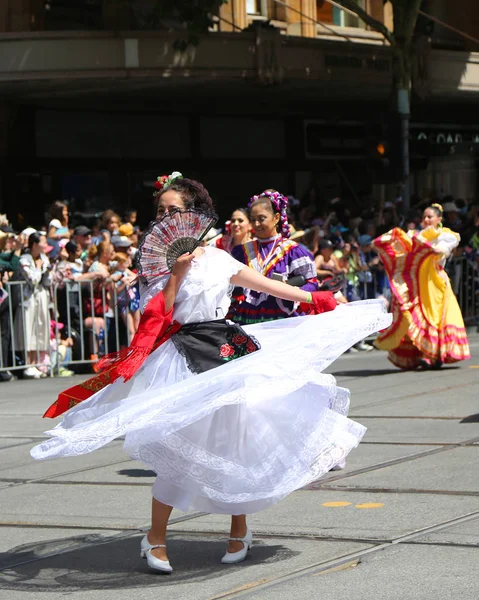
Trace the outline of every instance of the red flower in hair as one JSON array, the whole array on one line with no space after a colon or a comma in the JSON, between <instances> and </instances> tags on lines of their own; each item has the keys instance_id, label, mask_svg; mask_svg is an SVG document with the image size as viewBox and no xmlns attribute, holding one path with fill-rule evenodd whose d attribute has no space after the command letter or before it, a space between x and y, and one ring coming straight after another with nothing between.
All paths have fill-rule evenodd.
<instances>
[{"instance_id":1,"label":"red flower in hair","mask_svg":"<svg viewBox=\"0 0 479 600\"><path fill-rule=\"evenodd\" d=\"M236 353L234 349L231 345L227 344L223 344L220 348L220 356L224 358L228 358Z\"/></svg>"},{"instance_id":2,"label":"red flower in hair","mask_svg":"<svg viewBox=\"0 0 479 600\"><path fill-rule=\"evenodd\" d=\"M163 176L157 178L157 180L154 185L157 190L160 191L162 190L165 184L168 179L168 177L167 175L163 175Z\"/></svg>"}]
</instances>

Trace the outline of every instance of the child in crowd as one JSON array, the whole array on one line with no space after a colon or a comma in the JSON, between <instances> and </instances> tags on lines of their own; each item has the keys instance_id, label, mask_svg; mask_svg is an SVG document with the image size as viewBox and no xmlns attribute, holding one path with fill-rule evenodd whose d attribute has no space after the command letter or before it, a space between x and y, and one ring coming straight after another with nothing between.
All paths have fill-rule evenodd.
<instances>
[{"instance_id":1,"label":"child in crowd","mask_svg":"<svg viewBox=\"0 0 479 600\"><path fill-rule=\"evenodd\" d=\"M124 217L124 225L129 224L133 227L133 233L137 235L139 234L140 230L139 226L137 224L137 211L134 209L130 209L125 210ZM130 235L128 234L120 234L123 235Z\"/></svg>"},{"instance_id":2,"label":"child in crowd","mask_svg":"<svg viewBox=\"0 0 479 600\"><path fill-rule=\"evenodd\" d=\"M131 264L131 258L126 254L118 251L114 256L114 262L116 262L116 269L112 277L121 276L116 283L117 299L118 308L121 313L122 319L128 331L128 339L131 340L137 330L140 318L140 299L137 285L132 285L137 276L130 270Z\"/></svg>"}]
</instances>

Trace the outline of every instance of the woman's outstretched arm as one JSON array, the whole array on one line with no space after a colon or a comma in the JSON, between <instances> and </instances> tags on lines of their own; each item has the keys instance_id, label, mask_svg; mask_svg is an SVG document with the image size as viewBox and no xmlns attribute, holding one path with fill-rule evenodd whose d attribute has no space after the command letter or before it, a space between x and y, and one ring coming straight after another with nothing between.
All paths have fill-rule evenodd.
<instances>
[{"instance_id":1,"label":"woman's outstretched arm","mask_svg":"<svg viewBox=\"0 0 479 600\"><path fill-rule=\"evenodd\" d=\"M311 293L278 281L267 278L256 271L249 267L245 266L241 271L232 277L230 281L234 285L264 293L286 300L302 303L311 303Z\"/></svg>"}]
</instances>

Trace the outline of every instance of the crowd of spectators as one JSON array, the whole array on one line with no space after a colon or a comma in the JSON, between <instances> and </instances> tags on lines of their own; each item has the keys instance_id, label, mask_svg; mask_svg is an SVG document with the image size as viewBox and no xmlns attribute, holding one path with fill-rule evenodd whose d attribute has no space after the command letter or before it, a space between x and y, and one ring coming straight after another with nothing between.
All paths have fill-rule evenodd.
<instances>
[{"instance_id":1,"label":"crowd of spectators","mask_svg":"<svg viewBox=\"0 0 479 600\"><path fill-rule=\"evenodd\" d=\"M67 203L57 201L51 206L42 232L29 227L15 233L5 215L0 215L0 328L2 343L0 366L0 381L12 379L13 375L6 367L23 365L23 377L41 378L52 372L62 376L74 374L68 365L78 354L81 345L83 358L94 361L97 355L116 348L112 325L114 314L119 315L121 345L126 345L135 332L139 321L139 296L136 277L132 266L139 239L136 209L126 210L122 218L111 209L90 222L71 225ZM430 198L414 198L408 214L403 211L401 197L392 202L374 203L363 199L357 206L347 205L337 198L325 203L318 201L313 190L301 202L290 196L290 218L294 239L308 249L314 257L319 280L342 279L342 301L382 297L387 304L391 295L384 267L372 247L373 239L396 226L409 230L419 229L424 208L437 200ZM441 199L444 210L443 224L461 234L461 244L455 251L455 256L465 256L479 273L479 205L449 197ZM356 349L371 350L367 344L362 344ZM19 286L8 286L6 282L20 282Z\"/></svg>"},{"instance_id":2,"label":"crowd of spectators","mask_svg":"<svg viewBox=\"0 0 479 600\"><path fill-rule=\"evenodd\" d=\"M316 206L314 192L301 202L291 200L291 219L296 229L293 237L308 248L315 258L318 278L322 280L335 276L344 277L344 296L349 301L379 297L389 300L390 294L388 280L382 264L372 247L372 240L395 227L400 227L406 230L420 230L423 212L426 207L438 201L443 207L443 225L460 234L461 242L454 252L455 257L463 256L472 264L479 278L479 203L468 202L448 196L440 200L429 197L420 198L416 197L412 198L411 209L406 212L402 207L402 200L399 196L395 201L368 205L367 201L361 202L362 207L343 204L339 198L335 198L325 207Z\"/></svg>"},{"instance_id":3,"label":"crowd of spectators","mask_svg":"<svg viewBox=\"0 0 479 600\"><path fill-rule=\"evenodd\" d=\"M127 210L122 218L112 210L107 210L89 226L82 224L70 227L68 205L57 200L50 208L43 230L28 227L19 232L14 231L5 215L0 215L0 330L2 342L0 357L0 381L11 380L15 375L5 367L24 366L22 377L37 379L52 373L62 376L69 376L75 373L67 366L75 359L95 360L98 355L128 344L137 329L139 318L139 296L137 278L131 268L138 244L139 233L136 210ZM111 326L118 315L118 327Z\"/></svg>"}]
</instances>

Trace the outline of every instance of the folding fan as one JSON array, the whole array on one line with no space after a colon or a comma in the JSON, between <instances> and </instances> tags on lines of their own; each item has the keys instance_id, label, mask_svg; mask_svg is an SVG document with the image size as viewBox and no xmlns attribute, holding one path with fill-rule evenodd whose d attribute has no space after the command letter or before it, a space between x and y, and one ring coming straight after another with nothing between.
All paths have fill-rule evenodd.
<instances>
[{"instance_id":1,"label":"folding fan","mask_svg":"<svg viewBox=\"0 0 479 600\"><path fill-rule=\"evenodd\" d=\"M171 273L174 264L181 255L193 252L200 244L208 232L214 225L219 217L215 213L193 208L185 209L174 208L163 215L157 220L152 222L146 231L140 243L136 259L139 276L149 283L151 279Z\"/></svg>"}]
</instances>

